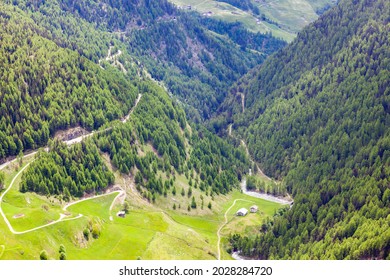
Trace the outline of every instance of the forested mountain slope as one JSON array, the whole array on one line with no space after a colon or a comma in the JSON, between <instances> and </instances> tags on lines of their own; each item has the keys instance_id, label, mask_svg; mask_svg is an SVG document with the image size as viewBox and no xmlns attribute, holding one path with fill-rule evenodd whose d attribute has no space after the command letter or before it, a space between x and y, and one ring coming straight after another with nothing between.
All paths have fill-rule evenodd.
<instances>
[{"instance_id":1,"label":"forested mountain slope","mask_svg":"<svg viewBox=\"0 0 390 280\"><path fill-rule=\"evenodd\" d=\"M187 105L187 112L195 121L208 117L214 112L226 95L228 87L251 68L264 60L264 57L286 44L268 35L257 34L249 32L238 23L231 24L213 20L205 20L195 13L184 13L176 9L173 5L166 1L133 0L129 1L67 1L63 0L37 1L32 2L21 0L4 2L15 5L27 12L37 24L46 28L57 44L65 46L96 62L108 51L108 40L105 46L95 33L110 38L111 42L125 48L121 50L132 56L120 58L124 63L137 61L142 67L147 69L155 79L163 81L171 92ZM84 32L91 30L93 36Z\"/></svg>"},{"instance_id":2,"label":"forested mountain slope","mask_svg":"<svg viewBox=\"0 0 390 280\"><path fill-rule=\"evenodd\" d=\"M122 73L113 69L102 70L99 66L76 52L59 46L45 37L49 37L45 29L37 25L23 13L1 3L0 20L0 105L1 109L0 118L0 160L28 149L33 149L45 145L50 137L58 130L79 125L91 130L96 129L108 122L124 116L133 106L138 90Z\"/></svg>"},{"instance_id":3,"label":"forested mountain slope","mask_svg":"<svg viewBox=\"0 0 390 280\"><path fill-rule=\"evenodd\" d=\"M114 122L112 129L104 131L81 143L70 147L58 141L50 141L48 153L43 151L39 153L36 160L23 176L20 191L25 192L30 191L45 195L54 195L65 200L103 191L114 183L114 176L107 168L99 152L108 154L111 164L123 174L133 176L138 189L146 199L153 203L160 194L166 197L168 192L175 192L178 185L175 181L178 174L184 174L190 181L190 186L211 196L215 194L226 194L239 184L239 180L249 167L249 162L243 149L236 149L226 141L221 139L202 128L191 127L187 124L185 115L181 107L170 99L167 93L151 82L147 81L140 84L144 93L128 122Z\"/></svg>"},{"instance_id":4,"label":"forested mountain slope","mask_svg":"<svg viewBox=\"0 0 390 280\"><path fill-rule=\"evenodd\" d=\"M214 19L220 19L227 22L238 22L242 23L244 27L253 32L270 33L275 37L282 38L290 42L296 37L296 33L303 29L307 25L315 20L322 14L337 3L337 0L281 0L277 1L273 0L169 0L185 11L196 11L204 17L208 17Z\"/></svg>"},{"instance_id":5,"label":"forested mountain slope","mask_svg":"<svg viewBox=\"0 0 390 280\"><path fill-rule=\"evenodd\" d=\"M83 13L79 2L60 2L64 6L56 5L56 1L40 1L34 2L14 1L15 6L1 3L0 24L2 28L0 32L0 99L1 103L0 128L0 161L4 162L7 157L19 155L28 150L36 150L47 145L49 152L41 151L24 175L20 190L25 193L29 191L49 196L54 195L66 200L102 191L112 185L114 178L101 157L101 152L109 155L112 165L125 175L131 174L136 178L140 190L150 201L160 195L165 195L174 182L176 173L191 178L191 186L210 196L221 193L225 194L237 186L241 176L249 169L249 162L243 149L239 149L210 133L201 126L189 125L182 105L153 80L144 76L133 58L119 49L125 45L108 32L108 28L120 28L121 20L102 22L100 27L67 13L65 7L68 3L71 11ZM65 143L50 140L58 130L64 130L78 126L90 131L99 130L90 140L69 148ZM155 5L163 9L168 9L162 3L148 2L131 6L145 20L153 22L161 12L157 7L155 13L147 10ZM108 63L113 56L119 56L122 67L116 68ZM94 8L90 7L91 18L97 21ZM163 186L164 171L167 183ZM126 114L128 122L123 121ZM79 26L76 18L81 20Z\"/></svg>"},{"instance_id":6,"label":"forested mountain slope","mask_svg":"<svg viewBox=\"0 0 390 280\"><path fill-rule=\"evenodd\" d=\"M203 117L208 116L221 101L229 85L252 66L263 60L263 53L267 54L277 49L284 42L262 35L249 33L238 25L228 25L214 21L204 22L195 15L187 14L183 15L166 1L34 1L17 0L1 2L1 69L2 73L1 88L1 105L0 160L46 144L49 138L58 130L80 125L88 130L96 129L106 123L124 116L134 103L138 90L136 84L143 72L144 65L156 78L164 80L169 89L184 102L190 116L199 119L198 109L204 112ZM115 56L123 73L111 67L109 59Z\"/></svg>"},{"instance_id":7,"label":"forested mountain slope","mask_svg":"<svg viewBox=\"0 0 390 280\"><path fill-rule=\"evenodd\" d=\"M257 258L318 258L355 259L389 258L390 238L390 108L390 41L390 6L388 1L344 0L313 24L303 30L292 44L274 55L255 71L240 81L231 91L231 95L221 108L229 122L233 122L233 128L246 139L251 153L269 175L282 179L294 197L294 206L281 217L263 226L261 235L254 237L232 238L232 245L245 254ZM245 95L245 113L241 112L241 95ZM215 121L214 128L219 128L224 123L221 117Z\"/></svg>"}]
</instances>

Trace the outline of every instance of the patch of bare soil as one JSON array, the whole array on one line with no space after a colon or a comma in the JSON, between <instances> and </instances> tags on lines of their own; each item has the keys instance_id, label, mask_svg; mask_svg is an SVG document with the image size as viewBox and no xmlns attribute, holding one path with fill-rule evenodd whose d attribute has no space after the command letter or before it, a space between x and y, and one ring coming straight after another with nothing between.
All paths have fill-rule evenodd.
<instances>
[{"instance_id":1,"label":"patch of bare soil","mask_svg":"<svg viewBox=\"0 0 390 280\"><path fill-rule=\"evenodd\" d=\"M65 130L57 131L54 137L54 138L63 141L68 141L81 136L84 135L88 134L88 131L83 128L79 126L77 127L72 128Z\"/></svg>"}]
</instances>

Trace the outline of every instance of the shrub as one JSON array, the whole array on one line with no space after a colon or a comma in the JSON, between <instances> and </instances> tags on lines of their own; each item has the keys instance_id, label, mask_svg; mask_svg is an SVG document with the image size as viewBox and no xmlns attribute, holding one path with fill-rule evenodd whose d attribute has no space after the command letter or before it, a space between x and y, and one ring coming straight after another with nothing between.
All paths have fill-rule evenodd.
<instances>
[{"instance_id":1,"label":"shrub","mask_svg":"<svg viewBox=\"0 0 390 280\"><path fill-rule=\"evenodd\" d=\"M46 251L44 250L42 250L40 254L40 260L48 260L48 255Z\"/></svg>"},{"instance_id":2,"label":"shrub","mask_svg":"<svg viewBox=\"0 0 390 280\"><path fill-rule=\"evenodd\" d=\"M92 236L94 239L98 239L100 235L100 226L98 224L94 224L92 227Z\"/></svg>"},{"instance_id":3,"label":"shrub","mask_svg":"<svg viewBox=\"0 0 390 280\"><path fill-rule=\"evenodd\" d=\"M84 238L88 241L89 240L89 236L90 232L88 228L85 228L83 231Z\"/></svg>"},{"instance_id":4,"label":"shrub","mask_svg":"<svg viewBox=\"0 0 390 280\"><path fill-rule=\"evenodd\" d=\"M62 260L66 260L67 258L65 253L63 252L61 252L60 255L59 259Z\"/></svg>"}]
</instances>

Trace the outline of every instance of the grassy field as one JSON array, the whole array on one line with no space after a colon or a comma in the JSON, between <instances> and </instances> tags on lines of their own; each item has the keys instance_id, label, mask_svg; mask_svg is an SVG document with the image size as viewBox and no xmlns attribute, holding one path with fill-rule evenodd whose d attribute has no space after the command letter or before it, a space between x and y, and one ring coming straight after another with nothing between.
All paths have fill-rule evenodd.
<instances>
[{"instance_id":1,"label":"grassy field","mask_svg":"<svg viewBox=\"0 0 390 280\"><path fill-rule=\"evenodd\" d=\"M320 9L327 5L333 5L335 1L331 0L264 0L256 3L260 10L265 16L273 21L277 22L282 29L292 33L298 32L305 26L309 23L317 19L318 15L316 12L317 9Z\"/></svg>"},{"instance_id":2,"label":"grassy field","mask_svg":"<svg viewBox=\"0 0 390 280\"><path fill-rule=\"evenodd\" d=\"M242 10L227 3L213 0L169 0L174 4L185 9L190 5L191 9L203 14L211 12L212 17L230 22L241 22L249 30L253 32L259 32L263 33L270 32L275 36L283 39L289 42L293 40L298 32L309 23L318 18L317 10L320 10L327 5L334 5L335 0L262 0L256 1L252 0L253 4L257 6L262 14L274 23L261 20L259 16L249 11Z\"/></svg>"},{"instance_id":3,"label":"grassy field","mask_svg":"<svg viewBox=\"0 0 390 280\"><path fill-rule=\"evenodd\" d=\"M245 27L249 30L253 32L258 32L263 33L270 32L276 37L282 38L287 41L291 41L295 36L289 32L286 31L273 24L268 23L263 21L257 21L257 16L248 11L245 11L235 7L227 3L214 1L215 0L169 0L173 3L180 7L185 7L191 4L191 9L198 12L202 14L211 12L211 17L218 19L223 20L230 22L235 22L237 21L243 23Z\"/></svg>"},{"instance_id":4,"label":"grassy field","mask_svg":"<svg viewBox=\"0 0 390 280\"><path fill-rule=\"evenodd\" d=\"M65 245L67 259L213 259L217 259L217 232L220 226L224 224L224 214L232 205L235 200L240 200L227 212L228 222L221 231L222 239L222 249L227 247L227 236L231 233L237 232L256 233L262 220L273 215L280 205L244 195L240 191L235 191L225 196L221 195L213 198L203 194L205 206L201 209L200 197L201 193L198 189L192 188L193 195L197 198L198 207L190 211L186 210L190 199L187 195L189 187L187 178L182 175L176 175L175 185L177 189L177 195L170 194L165 198L160 196L153 205L143 199L132 187L131 178L125 178L116 172L115 176L116 180L115 184L126 190L130 211L125 218L117 217L116 213L123 208L118 202L110 212L110 205L118 193L113 193L105 196L80 202L67 208L72 217L82 214L81 218L61 222L23 234L12 234L1 217L0 222L0 259L39 259L39 255L42 250L46 250L50 259L59 259L58 249L61 244ZM18 185L21 179L21 173L17 178L11 190L5 195L2 207L14 229L18 231L26 230L43 225L58 219L63 207L56 199L43 197L30 193L23 194L18 191ZM256 205L260 208L258 213L251 213L244 217L235 217L235 212L242 207L248 208L252 205ZM11 166L5 170L6 178L6 186L8 186L19 170ZM86 229L92 232L92 228L99 228L99 238L94 239L90 233L87 239L83 234ZM232 259L226 250L222 250L222 259ZM180 209L172 210L172 202L182 205ZM208 201L212 201L212 209L207 208ZM185 197L180 194L181 188L185 189ZM16 219L14 215L24 214L24 216ZM22 165L26 164L32 159L26 159Z\"/></svg>"}]
</instances>

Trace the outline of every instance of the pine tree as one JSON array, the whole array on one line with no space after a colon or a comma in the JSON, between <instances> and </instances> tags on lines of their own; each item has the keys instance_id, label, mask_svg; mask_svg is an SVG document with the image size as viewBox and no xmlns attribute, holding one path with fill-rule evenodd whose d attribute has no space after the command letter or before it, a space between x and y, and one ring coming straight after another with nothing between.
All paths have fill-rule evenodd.
<instances>
[{"instance_id":1,"label":"pine tree","mask_svg":"<svg viewBox=\"0 0 390 280\"><path fill-rule=\"evenodd\" d=\"M196 200L195 202L195 198L193 195L191 203L191 208L196 209L197 207Z\"/></svg>"}]
</instances>

